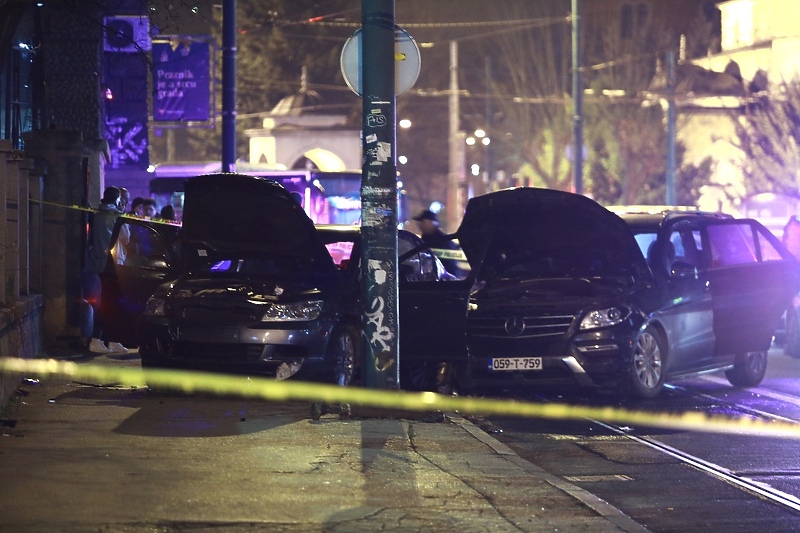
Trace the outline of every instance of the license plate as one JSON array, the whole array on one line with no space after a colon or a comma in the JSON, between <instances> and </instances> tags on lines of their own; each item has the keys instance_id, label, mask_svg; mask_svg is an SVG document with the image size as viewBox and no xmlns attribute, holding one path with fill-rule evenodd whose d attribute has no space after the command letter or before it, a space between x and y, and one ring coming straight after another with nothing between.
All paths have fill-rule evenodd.
<instances>
[{"instance_id":1,"label":"license plate","mask_svg":"<svg viewBox=\"0 0 800 533\"><path fill-rule=\"evenodd\" d=\"M512 357L510 358L490 358L488 364L488 369L491 371L511 371L542 370L542 357Z\"/></svg>"},{"instance_id":2,"label":"license plate","mask_svg":"<svg viewBox=\"0 0 800 533\"><path fill-rule=\"evenodd\" d=\"M192 342L215 343L237 343L239 340L239 332L238 328L218 328L208 327L204 328L190 327L182 327L178 329L177 336L179 340Z\"/></svg>"}]
</instances>

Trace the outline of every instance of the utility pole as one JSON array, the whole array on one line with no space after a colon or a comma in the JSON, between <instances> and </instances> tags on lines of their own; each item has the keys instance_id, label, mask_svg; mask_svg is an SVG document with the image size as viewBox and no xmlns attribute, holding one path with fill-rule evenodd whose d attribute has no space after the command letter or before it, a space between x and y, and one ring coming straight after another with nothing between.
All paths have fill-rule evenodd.
<instances>
[{"instance_id":1,"label":"utility pole","mask_svg":"<svg viewBox=\"0 0 800 533\"><path fill-rule=\"evenodd\" d=\"M222 159L221 171L230 172L235 168L236 148L236 7L236 0L223 0L223 39L222 50L223 54L222 63Z\"/></svg>"},{"instance_id":2,"label":"utility pole","mask_svg":"<svg viewBox=\"0 0 800 533\"><path fill-rule=\"evenodd\" d=\"M583 160L583 133L582 124L583 120L582 99L581 59L580 48L580 0L572 0L571 12L572 26L572 92L574 109L573 110L573 165L575 194L583 194L582 172Z\"/></svg>"},{"instance_id":3,"label":"utility pole","mask_svg":"<svg viewBox=\"0 0 800 533\"><path fill-rule=\"evenodd\" d=\"M675 182L676 166L676 120L675 97L675 55L673 51L668 51L667 56L667 139L668 144L667 149L666 180L666 205L676 205L676 186Z\"/></svg>"},{"instance_id":4,"label":"utility pole","mask_svg":"<svg viewBox=\"0 0 800 533\"><path fill-rule=\"evenodd\" d=\"M464 142L459 133L460 126L459 122L460 112L458 81L458 43L453 39L450 43L450 79L449 102L449 167L447 187L447 232L454 232L459 224L462 210L460 188L461 184L463 164L462 160L463 149L460 145Z\"/></svg>"},{"instance_id":5,"label":"utility pole","mask_svg":"<svg viewBox=\"0 0 800 533\"><path fill-rule=\"evenodd\" d=\"M496 139L493 139L493 117L492 94L492 69L490 56L486 56L485 61L486 91L485 113L486 133L490 143L486 145L486 171L487 175L486 190L488 191L492 190L494 167L493 149L492 142Z\"/></svg>"},{"instance_id":6,"label":"utility pole","mask_svg":"<svg viewBox=\"0 0 800 533\"><path fill-rule=\"evenodd\" d=\"M395 19L394 0L362 0L361 80L362 84L362 137L363 159L361 192L362 210L361 235L362 242L360 278L363 307L362 327L363 378L366 388L395 389L399 387L398 324L397 207L396 124Z\"/></svg>"}]
</instances>

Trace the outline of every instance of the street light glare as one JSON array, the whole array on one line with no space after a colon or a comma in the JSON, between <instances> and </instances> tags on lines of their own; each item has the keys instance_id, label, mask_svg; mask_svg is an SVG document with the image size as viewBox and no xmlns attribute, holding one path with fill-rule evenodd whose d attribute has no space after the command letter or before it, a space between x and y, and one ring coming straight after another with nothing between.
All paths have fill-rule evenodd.
<instances>
[{"instance_id":1,"label":"street light glare","mask_svg":"<svg viewBox=\"0 0 800 533\"><path fill-rule=\"evenodd\" d=\"M400 128L406 129L411 127L411 121L408 119L401 119L398 124Z\"/></svg>"},{"instance_id":2,"label":"street light glare","mask_svg":"<svg viewBox=\"0 0 800 533\"><path fill-rule=\"evenodd\" d=\"M470 146L475 145L476 141L477 140L473 137L467 137L465 140L466 144Z\"/></svg>"},{"instance_id":3,"label":"street light glare","mask_svg":"<svg viewBox=\"0 0 800 533\"><path fill-rule=\"evenodd\" d=\"M491 142L489 137L484 137L481 142L482 142L483 145L489 145L490 143Z\"/></svg>"},{"instance_id":4,"label":"street light glare","mask_svg":"<svg viewBox=\"0 0 800 533\"><path fill-rule=\"evenodd\" d=\"M476 129L474 135L479 138L483 138L486 136L486 132L485 131L481 129Z\"/></svg>"}]
</instances>

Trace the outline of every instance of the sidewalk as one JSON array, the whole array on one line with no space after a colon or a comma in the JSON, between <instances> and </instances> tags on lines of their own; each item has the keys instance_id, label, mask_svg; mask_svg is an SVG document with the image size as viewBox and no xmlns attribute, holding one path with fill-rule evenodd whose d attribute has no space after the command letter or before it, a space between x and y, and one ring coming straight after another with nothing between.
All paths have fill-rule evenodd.
<instances>
[{"instance_id":1,"label":"sidewalk","mask_svg":"<svg viewBox=\"0 0 800 533\"><path fill-rule=\"evenodd\" d=\"M276 531L291 532L430 531L493 532L497 531L630 532L646 530L603 501L529 463L464 418L454 414L437 418L427 414L401 413L354 407L350 420L326 413L318 421L310 418L308 404L259 402L201 396L160 395L144 390L52 379L23 383L21 402L0 432L0 529L19 532L46 531ZM138 365L134 354L82 359L97 364Z\"/></svg>"}]
</instances>

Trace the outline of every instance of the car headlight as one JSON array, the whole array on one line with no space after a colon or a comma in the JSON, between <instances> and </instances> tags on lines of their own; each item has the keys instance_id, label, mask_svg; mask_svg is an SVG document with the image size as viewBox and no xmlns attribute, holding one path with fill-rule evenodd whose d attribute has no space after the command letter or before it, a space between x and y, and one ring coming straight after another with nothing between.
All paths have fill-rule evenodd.
<instances>
[{"instance_id":1,"label":"car headlight","mask_svg":"<svg viewBox=\"0 0 800 533\"><path fill-rule=\"evenodd\" d=\"M323 301L310 301L306 302L288 303L283 304L279 303L271 303L260 320L263 322L280 322L303 321L309 321L317 319L322 311L323 305Z\"/></svg>"},{"instance_id":2,"label":"car headlight","mask_svg":"<svg viewBox=\"0 0 800 533\"><path fill-rule=\"evenodd\" d=\"M613 326L621 323L629 317L630 311L623 307L611 307L609 308L590 311L582 320L580 326L580 330L585 330Z\"/></svg>"},{"instance_id":3,"label":"car headlight","mask_svg":"<svg viewBox=\"0 0 800 533\"><path fill-rule=\"evenodd\" d=\"M170 281L159 286L148 299L145 305L144 314L162 317L167 315L167 298L175 283L175 281Z\"/></svg>"},{"instance_id":4,"label":"car headlight","mask_svg":"<svg viewBox=\"0 0 800 533\"><path fill-rule=\"evenodd\" d=\"M166 316L166 299L154 296L152 296L147 300L144 313L155 316Z\"/></svg>"}]
</instances>

